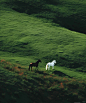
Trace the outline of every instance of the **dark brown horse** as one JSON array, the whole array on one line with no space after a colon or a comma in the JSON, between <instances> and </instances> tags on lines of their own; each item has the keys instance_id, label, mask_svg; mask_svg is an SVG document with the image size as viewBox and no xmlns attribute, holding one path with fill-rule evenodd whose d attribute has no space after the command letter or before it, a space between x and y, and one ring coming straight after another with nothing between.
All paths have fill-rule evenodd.
<instances>
[{"instance_id":1,"label":"dark brown horse","mask_svg":"<svg viewBox=\"0 0 86 103\"><path fill-rule=\"evenodd\" d=\"M34 65L37 69L39 62L41 62L40 58L36 63L30 63L29 67L29 71L30 71L30 67L32 72L32 68Z\"/></svg>"}]
</instances>

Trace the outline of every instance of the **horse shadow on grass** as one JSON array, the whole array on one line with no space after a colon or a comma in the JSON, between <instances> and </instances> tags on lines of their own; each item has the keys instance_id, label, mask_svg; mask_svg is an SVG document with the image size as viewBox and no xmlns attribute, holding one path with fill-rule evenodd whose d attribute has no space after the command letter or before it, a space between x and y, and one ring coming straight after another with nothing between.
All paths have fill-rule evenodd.
<instances>
[{"instance_id":1,"label":"horse shadow on grass","mask_svg":"<svg viewBox=\"0 0 86 103\"><path fill-rule=\"evenodd\" d=\"M43 74L44 75L48 75L46 72L42 71L35 71L35 73Z\"/></svg>"},{"instance_id":2,"label":"horse shadow on grass","mask_svg":"<svg viewBox=\"0 0 86 103\"><path fill-rule=\"evenodd\" d=\"M66 76L70 78L74 78L70 76L65 74L66 73L64 73L60 71L54 70L56 71L54 71L51 73L62 77ZM35 71L35 73L37 73L45 75L49 75L49 74L43 71Z\"/></svg>"},{"instance_id":3,"label":"horse shadow on grass","mask_svg":"<svg viewBox=\"0 0 86 103\"><path fill-rule=\"evenodd\" d=\"M54 72L53 70L53 74L58 75L62 77L66 76L70 78L74 78L70 76L65 74L66 73L64 73L60 71L55 70Z\"/></svg>"}]
</instances>

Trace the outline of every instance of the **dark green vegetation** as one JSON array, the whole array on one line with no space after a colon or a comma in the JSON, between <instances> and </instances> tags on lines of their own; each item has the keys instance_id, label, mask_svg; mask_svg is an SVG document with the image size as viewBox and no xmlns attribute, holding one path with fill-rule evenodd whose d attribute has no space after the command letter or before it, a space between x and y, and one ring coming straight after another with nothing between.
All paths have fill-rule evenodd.
<instances>
[{"instance_id":1,"label":"dark green vegetation","mask_svg":"<svg viewBox=\"0 0 86 103\"><path fill-rule=\"evenodd\" d=\"M30 0L9 0L8 5L10 5L11 8L17 11L22 13L23 12L29 14L34 14L35 16L45 18L50 19L54 22L60 24L60 25L69 29L72 30L84 33L86 33L86 28L85 30L86 24L86 1L84 0L70 0L72 1L68 0L32 0L34 1Z\"/></svg>"},{"instance_id":2,"label":"dark green vegetation","mask_svg":"<svg viewBox=\"0 0 86 103\"><path fill-rule=\"evenodd\" d=\"M86 34L85 25L86 17L85 13L86 11L85 7L86 1L84 0L80 1L80 0L45 0L33 0L0 0L0 61L1 59L0 68L0 93L2 99L0 99L3 103L8 102L8 103L12 102L17 103L29 103L27 102L34 103L49 103L47 102L54 103L67 103L80 102L85 101L85 96L86 84L85 80L86 78L85 74L86 70L86 37L85 32ZM34 71L33 67L33 72L29 72L27 69L30 62L35 62L39 59L43 60L41 61L43 62L39 64L39 71ZM54 58L57 62L56 67L55 65L55 70L45 71L45 67L46 63L53 60ZM8 61L6 61L2 60L4 59ZM11 62L11 65L8 63ZM70 31L73 30L75 31Z\"/></svg>"},{"instance_id":3,"label":"dark green vegetation","mask_svg":"<svg viewBox=\"0 0 86 103\"><path fill-rule=\"evenodd\" d=\"M11 64L11 63L4 60L1 60L0 63L0 97L0 102L3 103L54 103L72 103L76 101L82 102L84 100L85 102L86 90L86 82L83 78L83 80L79 79L65 77L65 74L56 70L52 71L34 71L27 71L27 69L25 67L18 64ZM52 72L51 74L49 73ZM60 76L57 75L59 74Z\"/></svg>"}]
</instances>

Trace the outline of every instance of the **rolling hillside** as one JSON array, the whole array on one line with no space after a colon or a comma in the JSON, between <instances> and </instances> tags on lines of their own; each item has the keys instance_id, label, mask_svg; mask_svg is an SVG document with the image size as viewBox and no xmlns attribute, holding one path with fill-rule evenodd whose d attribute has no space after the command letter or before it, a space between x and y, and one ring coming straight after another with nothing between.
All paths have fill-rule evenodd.
<instances>
[{"instance_id":1,"label":"rolling hillside","mask_svg":"<svg viewBox=\"0 0 86 103\"><path fill-rule=\"evenodd\" d=\"M85 74L80 73L71 71L65 70L65 73L58 71L59 69L62 70L62 69L58 67L58 70L45 71L41 70L43 71L28 71L24 66L17 64L13 64L10 62L3 59L1 60L0 61L0 102L3 103L12 103L10 102L17 103L52 103L72 103L77 101L81 102L81 103L86 101L85 94L86 96L86 78ZM71 76L65 75L68 73L70 73ZM74 75L75 73L75 77Z\"/></svg>"},{"instance_id":2,"label":"rolling hillside","mask_svg":"<svg viewBox=\"0 0 86 103\"><path fill-rule=\"evenodd\" d=\"M86 35L84 34L73 31L71 31L65 28L64 28L60 26L62 25L51 22L51 20L44 19L33 17L35 16L24 14L26 13L19 13L9 8L8 9L5 5L0 11L0 15L1 19L0 20L0 29L1 27L0 34L0 44L1 46L0 51L2 51L11 53L18 55L31 57L35 59L39 58L43 60L45 62L51 61L52 59L56 59L57 61L57 65L64 66L72 68L76 68L81 67L85 70L86 52L85 51L86 38L85 40ZM5 4L6 6L6 3Z\"/></svg>"},{"instance_id":3,"label":"rolling hillside","mask_svg":"<svg viewBox=\"0 0 86 103\"><path fill-rule=\"evenodd\" d=\"M0 102L5 103L20 103L29 103L27 102L34 103L54 103L52 102L57 103L70 103L79 102L81 103L86 101L85 94L86 96L85 90L86 92L86 81L85 83L86 75L85 77L86 71L86 28L85 30L86 24L85 25L86 17L86 13L85 15L86 9L85 10L86 4L85 6L86 2L85 0L58 0L34 0L32 3L32 0L0 0L0 85ZM43 62L39 64L39 68L36 72L34 67L32 71L28 71L28 67L29 63L37 61L39 58ZM51 61L55 59L57 62L54 70L46 71L45 72L45 67L46 63Z\"/></svg>"},{"instance_id":4,"label":"rolling hillside","mask_svg":"<svg viewBox=\"0 0 86 103\"><path fill-rule=\"evenodd\" d=\"M12 9L22 13L23 11L23 13L27 13L27 14L31 15L35 14L33 15L37 17L45 18L49 19L56 23L60 24L62 26L71 30L81 32L86 34L86 28L85 30L86 24L85 25L86 19L86 1L84 0L70 0L72 1L68 0L52 0L54 1L50 0L33 0L35 1L29 0L9 0L9 2L6 2Z\"/></svg>"}]
</instances>

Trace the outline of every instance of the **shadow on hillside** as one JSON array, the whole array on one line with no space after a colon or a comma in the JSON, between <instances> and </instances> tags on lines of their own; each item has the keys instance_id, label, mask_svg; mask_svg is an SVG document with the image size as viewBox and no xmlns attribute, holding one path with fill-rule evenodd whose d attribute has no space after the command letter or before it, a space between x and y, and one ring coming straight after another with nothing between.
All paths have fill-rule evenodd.
<instances>
[{"instance_id":1,"label":"shadow on hillside","mask_svg":"<svg viewBox=\"0 0 86 103\"><path fill-rule=\"evenodd\" d=\"M39 1L33 0L35 1L28 0L28 2L26 2L22 0L23 1L15 0L14 1L6 2L6 4L12 8L12 9L21 13L26 13L30 15L32 14L36 14L35 16L42 18L51 19L52 19L53 22L58 24L63 27L67 28L71 30L79 32L84 33L86 34L86 28L85 30L86 24L86 15L85 11L84 14L82 11L78 13L70 15L71 16L66 16L64 17L62 13L63 12L61 12L57 9L53 10L52 7L49 7L46 5L51 4L54 6L62 5L62 2L60 1L53 0L55 1L49 0L43 0Z\"/></svg>"},{"instance_id":2,"label":"shadow on hillside","mask_svg":"<svg viewBox=\"0 0 86 103\"><path fill-rule=\"evenodd\" d=\"M35 73L43 74L44 75L49 75L43 71L35 71Z\"/></svg>"},{"instance_id":3,"label":"shadow on hillside","mask_svg":"<svg viewBox=\"0 0 86 103\"><path fill-rule=\"evenodd\" d=\"M1 81L0 84L0 103L16 103L20 101L21 103L28 102L26 101L30 102L30 98L29 100L27 93L23 92L23 90L19 90L20 88L17 83L17 85L12 84L11 86L11 84L7 82L8 83L4 83L7 81Z\"/></svg>"},{"instance_id":4,"label":"shadow on hillside","mask_svg":"<svg viewBox=\"0 0 86 103\"><path fill-rule=\"evenodd\" d=\"M84 12L80 13L78 13L65 17L61 17L63 16L59 17L57 14L53 20L53 22L60 24L60 26L62 26L69 29L70 30L79 32L84 33L86 34L86 27L85 29L86 25L86 13L82 13Z\"/></svg>"},{"instance_id":5,"label":"shadow on hillside","mask_svg":"<svg viewBox=\"0 0 86 103\"><path fill-rule=\"evenodd\" d=\"M56 75L62 76L62 77L66 76L70 78L74 78L67 75L64 73L63 73L60 71L55 70L53 73Z\"/></svg>"},{"instance_id":6,"label":"shadow on hillside","mask_svg":"<svg viewBox=\"0 0 86 103\"><path fill-rule=\"evenodd\" d=\"M32 14L41 12L43 9L44 2L34 1L30 1L26 2L22 1L12 1L14 2L6 3L12 5L11 7L12 9L21 13L26 13L30 15Z\"/></svg>"}]
</instances>

